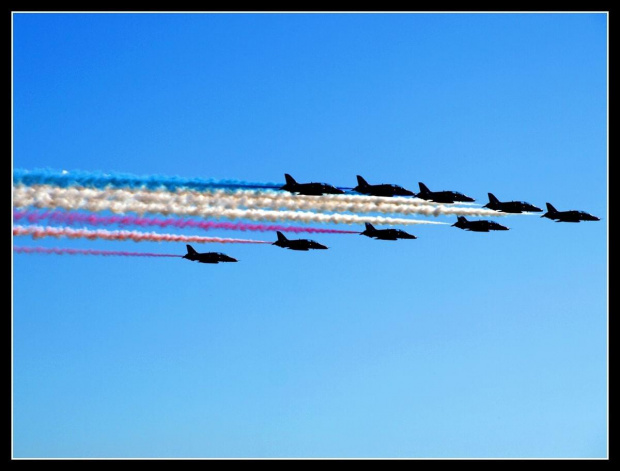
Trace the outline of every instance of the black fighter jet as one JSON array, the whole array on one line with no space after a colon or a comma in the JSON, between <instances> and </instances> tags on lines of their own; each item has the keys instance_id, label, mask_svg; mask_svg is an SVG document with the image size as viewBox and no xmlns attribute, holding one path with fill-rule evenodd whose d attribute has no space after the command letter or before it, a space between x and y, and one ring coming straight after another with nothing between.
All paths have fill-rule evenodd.
<instances>
[{"instance_id":1,"label":"black fighter jet","mask_svg":"<svg viewBox=\"0 0 620 471\"><path fill-rule=\"evenodd\" d=\"M461 193L453 191L430 191L427 186L423 183L419 181L420 192L415 196L425 200L441 203L467 202L471 202L475 201L474 199Z\"/></svg>"},{"instance_id":2,"label":"black fighter jet","mask_svg":"<svg viewBox=\"0 0 620 471\"><path fill-rule=\"evenodd\" d=\"M187 249L187 254L182 257L191 261L197 261L200 263L211 263L216 264L220 262L236 262L239 261L222 253L212 252L202 253L198 253L191 245L186 245Z\"/></svg>"},{"instance_id":3,"label":"black fighter jet","mask_svg":"<svg viewBox=\"0 0 620 471\"><path fill-rule=\"evenodd\" d=\"M364 178L357 174L358 185L353 190L359 193L375 196L393 197L394 196L415 196L414 193L400 186L392 184L382 184L370 185Z\"/></svg>"},{"instance_id":4,"label":"black fighter jet","mask_svg":"<svg viewBox=\"0 0 620 471\"><path fill-rule=\"evenodd\" d=\"M366 230L359 234L365 236L377 239L386 240L409 239L416 239L417 237L406 232L398 229L376 229L373 225L369 223L365 223Z\"/></svg>"},{"instance_id":5,"label":"black fighter jet","mask_svg":"<svg viewBox=\"0 0 620 471\"><path fill-rule=\"evenodd\" d=\"M572 210L566 211L557 211L551 204L547 202L546 204L548 212L541 216L553 220L556 222L572 222L577 223L581 221L599 221L599 218L583 211Z\"/></svg>"},{"instance_id":6,"label":"black fighter jet","mask_svg":"<svg viewBox=\"0 0 620 471\"><path fill-rule=\"evenodd\" d=\"M451 226L453 227L457 227L464 230L480 232L488 232L492 230L508 230L510 229L493 221L483 220L470 221L462 216L457 216L457 222Z\"/></svg>"},{"instance_id":7,"label":"black fighter jet","mask_svg":"<svg viewBox=\"0 0 620 471\"><path fill-rule=\"evenodd\" d=\"M502 212L509 213L536 212L542 212L542 209L523 201L516 201L502 202L497 199L492 193L488 193L489 203L483 206L486 208Z\"/></svg>"},{"instance_id":8,"label":"black fighter jet","mask_svg":"<svg viewBox=\"0 0 620 471\"><path fill-rule=\"evenodd\" d=\"M312 195L335 194L343 194L343 191L331 185L324 183L297 183L291 175L285 173L286 184L279 189L288 191L292 193L297 193L301 195Z\"/></svg>"},{"instance_id":9,"label":"black fighter jet","mask_svg":"<svg viewBox=\"0 0 620 471\"><path fill-rule=\"evenodd\" d=\"M327 249L329 248L312 240L302 239L288 239L279 231L277 231L278 240L272 244L280 247L295 250L301 250L306 251L310 249Z\"/></svg>"}]
</instances>

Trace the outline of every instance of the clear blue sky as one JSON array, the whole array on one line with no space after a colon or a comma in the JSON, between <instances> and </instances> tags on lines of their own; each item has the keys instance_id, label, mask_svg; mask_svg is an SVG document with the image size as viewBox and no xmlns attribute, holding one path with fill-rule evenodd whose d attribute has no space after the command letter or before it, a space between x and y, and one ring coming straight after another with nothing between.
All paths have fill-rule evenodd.
<instances>
[{"instance_id":1,"label":"clear blue sky","mask_svg":"<svg viewBox=\"0 0 620 471\"><path fill-rule=\"evenodd\" d=\"M323 181L352 188L359 173L373 183L396 183L416 191L419 180L435 190L460 190L485 205L489 191L503 200L524 200L541 207L548 201L560 209L581 209L601 217L601 221L562 225L530 214L500 219L511 231L490 234L465 232L450 226L407 226L419 239L388 242L351 235L310 235L331 249L307 253L288 251L269 245L200 245L201 250L225 251L242 262L209 266L180 259L13 255L13 457L47 457L452 457L607 457L607 313L608 186L607 163L607 14L13 14L13 167L23 169L43 168L279 182L286 171L301 181ZM184 244L15 238L13 244L184 254ZM190 234L275 240L275 234L185 230Z\"/></svg>"}]
</instances>

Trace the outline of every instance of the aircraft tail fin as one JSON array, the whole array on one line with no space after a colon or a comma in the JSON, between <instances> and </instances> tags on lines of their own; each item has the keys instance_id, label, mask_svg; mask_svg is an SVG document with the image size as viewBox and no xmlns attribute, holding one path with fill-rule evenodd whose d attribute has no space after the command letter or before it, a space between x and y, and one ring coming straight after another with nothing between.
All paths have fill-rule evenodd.
<instances>
[{"instance_id":1,"label":"aircraft tail fin","mask_svg":"<svg viewBox=\"0 0 620 471\"><path fill-rule=\"evenodd\" d=\"M553 213L557 212L556 208L554 206L547 202L546 205L548 212Z\"/></svg>"},{"instance_id":2,"label":"aircraft tail fin","mask_svg":"<svg viewBox=\"0 0 620 471\"><path fill-rule=\"evenodd\" d=\"M187 254L189 255L193 255L197 254L197 251L190 245L186 245L187 250Z\"/></svg>"},{"instance_id":3,"label":"aircraft tail fin","mask_svg":"<svg viewBox=\"0 0 620 471\"><path fill-rule=\"evenodd\" d=\"M417 183L419 184L420 192L424 194L425 193L430 193L430 192L429 188L423 183L421 182Z\"/></svg>"},{"instance_id":4,"label":"aircraft tail fin","mask_svg":"<svg viewBox=\"0 0 620 471\"><path fill-rule=\"evenodd\" d=\"M288 185L297 185L297 183L295 179L289 174L284 174L287 186Z\"/></svg>"},{"instance_id":5,"label":"aircraft tail fin","mask_svg":"<svg viewBox=\"0 0 620 471\"><path fill-rule=\"evenodd\" d=\"M368 186L368 185L367 181L362 177L363 176L357 175L357 181L359 186L364 187Z\"/></svg>"},{"instance_id":6,"label":"aircraft tail fin","mask_svg":"<svg viewBox=\"0 0 620 471\"><path fill-rule=\"evenodd\" d=\"M283 242L289 240L281 233L283 232L277 231L277 233L278 241Z\"/></svg>"},{"instance_id":7,"label":"aircraft tail fin","mask_svg":"<svg viewBox=\"0 0 620 471\"><path fill-rule=\"evenodd\" d=\"M463 226L463 224L465 224L468 222L464 216L457 216L457 223L456 221L453 225L452 223L452 227L458 227L462 228Z\"/></svg>"},{"instance_id":8,"label":"aircraft tail fin","mask_svg":"<svg viewBox=\"0 0 620 471\"><path fill-rule=\"evenodd\" d=\"M365 222L365 227L367 231L374 231L375 229L375 228L372 224L367 222L366 224Z\"/></svg>"},{"instance_id":9,"label":"aircraft tail fin","mask_svg":"<svg viewBox=\"0 0 620 471\"><path fill-rule=\"evenodd\" d=\"M490 202L493 203L497 203L501 202L491 193L488 193L488 197Z\"/></svg>"}]
</instances>

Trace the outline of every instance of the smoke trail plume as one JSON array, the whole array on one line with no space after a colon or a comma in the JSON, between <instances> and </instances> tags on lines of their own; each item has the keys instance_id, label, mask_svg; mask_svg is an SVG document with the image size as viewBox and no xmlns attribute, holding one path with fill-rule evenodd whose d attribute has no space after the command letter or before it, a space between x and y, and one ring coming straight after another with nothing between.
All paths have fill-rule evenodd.
<instances>
[{"instance_id":1,"label":"smoke trail plume","mask_svg":"<svg viewBox=\"0 0 620 471\"><path fill-rule=\"evenodd\" d=\"M108 200L113 201L134 201L147 204L178 205L194 205L198 207L217 207L227 209L262 209L306 211L368 213L437 216L443 215L482 216L501 216L506 214L485 208L464 207L426 202L422 200L351 195L326 195L318 196L296 195L282 192L247 190L238 190L232 191L214 190L203 192L188 190L177 190L173 192L162 190L110 189L101 190L77 187L63 188L46 185L29 187L46 192L50 195L71 196L80 194L92 201Z\"/></svg>"},{"instance_id":2,"label":"smoke trail plume","mask_svg":"<svg viewBox=\"0 0 620 471\"><path fill-rule=\"evenodd\" d=\"M254 209L233 209L224 207L211 195L204 195L180 193L118 190L114 189L101 190L78 188L62 188L47 186L18 186L13 189L13 203L15 207L59 208L67 210L108 211L116 213L126 213L131 212L139 214L151 213L168 215L195 216L206 218L249 219L255 221L264 221L275 222L288 220L305 223L362 224L366 222L379 225L446 224L442 222L375 216L360 216L356 214L330 214L305 211L289 211Z\"/></svg>"},{"instance_id":3,"label":"smoke trail plume","mask_svg":"<svg viewBox=\"0 0 620 471\"><path fill-rule=\"evenodd\" d=\"M85 249L61 248L29 247L13 246L13 252L21 254L49 254L62 255L66 254L71 255L91 255L137 257L178 257L182 258L182 255L170 254L150 253L132 252Z\"/></svg>"},{"instance_id":4,"label":"smoke trail plume","mask_svg":"<svg viewBox=\"0 0 620 471\"><path fill-rule=\"evenodd\" d=\"M30 170L16 169L13 176L14 185L49 185L64 188L78 187L95 189L156 190L166 190L170 192L183 191L194 192L179 197L192 198L209 197L203 192L218 191L210 197L218 198L222 207L233 208L243 207L300 210L335 211L395 213L406 214L421 214L429 216L448 215L482 216L487 215L492 216L505 215L488 209L464 208L456 209L451 206L412 198L398 197L391 198L362 195L325 195L319 196L294 195L283 191L270 191L281 187L283 183L261 183L236 180L194 179L156 175L142 176L112 172L112 173L74 171L71 172L42 169ZM134 196L144 202L157 202L157 194L143 195ZM227 194L234 198L225 201Z\"/></svg>"},{"instance_id":5,"label":"smoke trail plume","mask_svg":"<svg viewBox=\"0 0 620 471\"><path fill-rule=\"evenodd\" d=\"M16 225L13 228L13 236L30 236L34 238L51 237L86 238L91 240L100 239L121 241L130 240L137 242L145 241L156 242L184 242L207 243L232 243L255 244L272 244L268 241L241 239L236 239L212 237L192 236L170 234L148 233L136 231L115 231L101 230L73 229L65 227L33 226L24 226Z\"/></svg>"},{"instance_id":6,"label":"smoke trail plume","mask_svg":"<svg viewBox=\"0 0 620 471\"><path fill-rule=\"evenodd\" d=\"M181 229L188 228L195 228L205 230L218 229L248 231L273 232L278 231L296 233L350 234L359 234L359 231L342 230L295 226L240 223L217 222L211 221L198 221L190 219L176 218L161 219L129 215L121 216L102 216L73 212L57 211L24 211L14 210L13 215L13 220L19 222L23 220L32 223L39 223L43 220L47 220L52 223L70 225L80 224L99 225L142 226L156 226L162 228L172 227Z\"/></svg>"},{"instance_id":7,"label":"smoke trail plume","mask_svg":"<svg viewBox=\"0 0 620 471\"><path fill-rule=\"evenodd\" d=\"M280 188L284 183L261 183L236 180L225 180L175 177L156 175L142 176L113 172L107 173L101 172L69 171L57 171L46 169L27 170L23 169L14 169L13 174L13 184L36 185L47 184L62 187L77 186L102 189L109 188L132 188L165 189L172 191L178 189L190 189L200 191L216 188L227 188L231 189L246 188Z\"/></svg>"},{"instance_id":8,"label":"smoke trail plume","mask_svg":"<svg viewBox=\"0 0 620 471\"><path fill-rule=\"evenodd\" d=\"M434 216L447 215L478 216L501 216L505 214L485 208L467 207L461 207L451 204L444 204L409 198L395 198L355 195L324 195L320 196L294 195L289 193L269 191L241 190L226 192L216 190L206 193L198 193L191 191L181 190L176 192L174 197L197 204L206 204L217 205L227 208L261 208L334 212L373 213ZM158 194L141 192L133 194L137 200L145 202L156 202L169 197Z\"/></svg>"}]
</instances>

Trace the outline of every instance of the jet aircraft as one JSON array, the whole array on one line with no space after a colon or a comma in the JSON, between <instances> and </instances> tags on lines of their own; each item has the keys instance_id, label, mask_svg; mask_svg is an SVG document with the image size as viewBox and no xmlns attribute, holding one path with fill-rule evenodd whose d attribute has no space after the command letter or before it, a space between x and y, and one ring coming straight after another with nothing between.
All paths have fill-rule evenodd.
<instances>
[{"instance_id":1,"label":"jet aircraft","mask_svg":"<svg viewBox=\"0 0 620 471\"><path fill-rule=\"evenodd\" d=\"M417 237L399 229L376 229L373 225L369 223L365 223L366 230L359 234L372 238L384 240L411 239L416 239Z\"/></svg>"},{"instance_id":2,"label":"jet aircraft","mask_svg":"<svg viewBox=\"0 0 620 471\"><path fill-rule=\"evenodd\" d=\"M284 190L294 193L297 193L301 195L312 195L335 194L343 194L343 191L331 185L324 183L298 183L290 174L285 174L286 184L279 189Z\"/></svg>"},{"instance_id":3,"label":"jet aircraft","mask_svg":"<svg viewBox=\"0 0 620 471\"><path fill-rule=\"evenodd\" d=\"M283 248L287 248L293 250L301 250L306 251L310 249L327 249L329 248L312 240L302 239L288 239L279 231L277 231L278 240L272 244Z\"/></svg>"},{"instance_id":4,"label":"jet aircraft","mask_svg":"<svg viewBox=\"0 0 620 471\"><path fill-rule=\"evenodd\" d=\"M551 204L547 202L546 205L548 211L540 218L545 217L552 220L555 220L555 222L573 222L577 223L581 221L599 221L599 218L583 211L572 210L566 211L557 211Z\"/></svg>"},{"instance_id":5,"label":"jet aircraft","mask_svg":"<svg viewBox=\"0 0 620 471\"><path fill-rule=\"evenodd\" d=\"M423 183L419 181L420 192L415 196L425 200L441 203L467 202L471 202L475 201L474 199L461 193L453 191L430 191L427 186Z\"/></svg>"},{"instance_id":6,"label":"jet aircraft","mask_svg":"<svg viewBox=\"0 0 620 471\"><path fill-rule=\"evenodd\" d=\"M497 199L492 193L488 193L489 203L483 206L483 207L494 210L507 213L537 212L542 212L542 209L523 201L516 201L502 202Z\"/></svg>"},{"instance_id":7,"label":"jet aircraft","mask_svg":"<svg viewBox=\"0 0 620 471\"><path fill-rule=\"evenodd\" d=\"M364 178L357 174L358 185L352 190L361 193L374 196L394 197L392 196L415 196L414 193L400 186L392 184L380 184L370 185Z\"/></svg>"},{"instance_id":8,"label":"jet aircraft","mask_svg":"<svg viewBox=\"0 0 620 471\"><path fill-rule=\"evenodd\" d=\"M187 254L182 257L191 261L197 261L200 263L211 263L216 264L220 262L236 262L239 261L222 253L214 252L198 253L191 245L186 245L187 249Z\"/></svg>"},{"instance_id":9,"label":"jet aircraft","mask_svg":"<svg viewBox=\"0 0 620 471\"><path fill-rule=\"evenodd\" d=\"M453 227L457 227L464 230L480 232L488 232L492 230L509 230L509 228L495 222L486 220L481 220L471 221L467 220L464 216L457 216L457 222L451 226Z\"/></svg>"}]
</instances>

